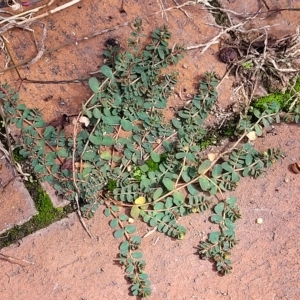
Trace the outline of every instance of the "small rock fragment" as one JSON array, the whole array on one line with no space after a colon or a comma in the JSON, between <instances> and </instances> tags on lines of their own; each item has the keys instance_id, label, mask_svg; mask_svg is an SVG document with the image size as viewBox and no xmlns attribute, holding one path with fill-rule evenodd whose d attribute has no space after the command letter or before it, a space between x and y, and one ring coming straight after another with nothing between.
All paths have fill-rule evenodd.
<instances>
[{"instance_id":1,"label":"small rock fragment","mask_svg":"<svg viewBox=\"0 0 300 300\"><path fill-rule=\"evenodd\" d=\"M255 131L252 131L250 132L246 135L250 141L253 141L257 139L257 135Z\"/></svg>"},{"instance_id":2,"label":"small rock fragment","mask_svg":"<svg viewBox=\"0 0 300 300\"><path fill-rule=\"evenodd\" d=\"M263 223L263 219L261 218L257 218L256 221L257 224L262 224Z\"/></svg>"}]
</instances>

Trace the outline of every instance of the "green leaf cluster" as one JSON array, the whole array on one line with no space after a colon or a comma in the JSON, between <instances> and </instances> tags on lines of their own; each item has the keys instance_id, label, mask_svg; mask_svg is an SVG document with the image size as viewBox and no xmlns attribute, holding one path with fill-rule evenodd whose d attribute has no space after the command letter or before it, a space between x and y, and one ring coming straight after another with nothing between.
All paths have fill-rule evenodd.
<instances>
[{"instance_id":1,"label":"green leaf cluster","mask_svg":"<svg viewBox=\"0 0 300 300\"><path fill-rule=\"evenodd\" d=\"M167 105L167 99L172 93L177 82L177 73L168 73L164 68L177 63L184 53L184 48L177 44L173 47L169 47L170 33L166 26L155 29L148 44L143 49L140 42L144 38L141 21L137 20L129 41L130 52L117 46L108 45L105 53L106 63L100 69L99 75L89 79L89 85L93 95L82 107L80 115L90 122L79 129L75 137L68 136L59 122L46 124L38 110L30 109L19 103L18 95L6 84L1 86L0 97L8 123L14 124L21 130L24 144L20 154L31 159L33 168L41 181L46 181L53 185L58 194L69 200L78 199L82 203L81 210L84 216L90 218L101 205L107 205L104 214L112 219L109 223L115 238L122 240L120 248L120 263L125 266L127 275L132 284L131 288L132 294L146 297L151 293L148 275L144 272L145 264L140 250L141 238L135 235L136 228L131 219L140 219L159 231L173 238L183 239L186 233L185 227L178 223L179 219L192 213L200 213L213 207L213 213L210 220L219 226L219 231L212 232L206 241L199 244L198 250L200 257L214 259L219 273L228 274L232 268L229 257L232 249L237 243L235 236L235 223L240 217L235 198L230 197L217 203L215 195L234 190L242 177L250 176L256 178L283 155L281 151L273 149L260 153L249 142L242 146L238 144L229 152L224 152L213 161L207 160L201 152L205 144L205 138L209 136L204 122L210 113L217 100L216 88L219 82L215 73L206 73L201 79L193 99L177 111L169 123L165 121L163 112ZM283 119L296 122L300 122L300 105L296 104L283 118L280 104L273 102L267 105L263 111L255 107L239 120L234 133L242 138L253 131L260 137L264 128ZM119 206L128 207L128 214L119 213Z\"/></svg>"},{"instance_id":2,"label":"green leaf cluster","mask_svg":"<svg viewBox=\"0 0 300 300\"><path fill-rule=\"evenodd\" d=\"M198 246L198 253L201 259L211 259L215 261L217 270L222 274L226 274L230 273L232 269L232 265L230 259L231 250L237 243L235 235L235 222L242 217L236 204L237 199L234 197L228 197L228 198L218 203L213 209L214 213L211 217L211 221L219 225L220 231L211 232L209 235L208 240L204 242L201 242Z\"/></svg>"},{"instance_id":3,"label":"green leaf cluster","mask_svg":"<svg viewBox=\"0 0 300 300\"><path fill-rule=\"evenodd\" d=\"M146 264L143 258L143 254L139 249L141 242L141 238L134 234L136 230L136 226L129 223L129 217L125 214L120 213L118 206L112 206L106 208L104 212L105 216L109 217L113 217L109 224L114 230L114 236L116 239L125 238L125 239L120 245L120 259L119 257L120 264L124 266L127 274L127 278L132 284L131 291L134 296L139 296L146 297L151 294L150 283L148 276L144 271Z\"/></svg>"}]
</instances>

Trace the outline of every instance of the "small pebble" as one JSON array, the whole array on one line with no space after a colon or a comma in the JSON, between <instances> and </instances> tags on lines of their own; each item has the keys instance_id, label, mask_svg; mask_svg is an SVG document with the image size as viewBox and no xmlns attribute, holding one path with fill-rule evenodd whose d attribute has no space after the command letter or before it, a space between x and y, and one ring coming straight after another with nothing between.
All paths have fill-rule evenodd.
<instances>
[{"instance_id":1,"label":"small pebble","mask_svg":"<svg viewBox=\"0 0 300 300\"><path fill-rule=\"evenodd\" d=\"M261 218L257 218L256 221L257 224L262 224L263 223L263 219Z\"/></svg>"}]
</instances>

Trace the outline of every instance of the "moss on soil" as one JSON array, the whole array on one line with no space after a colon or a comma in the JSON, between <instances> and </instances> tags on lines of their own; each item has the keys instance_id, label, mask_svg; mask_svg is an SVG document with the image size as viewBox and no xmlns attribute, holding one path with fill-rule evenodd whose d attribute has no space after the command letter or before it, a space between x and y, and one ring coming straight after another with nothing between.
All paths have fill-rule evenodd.
<instances>
[{"instance_id":1,"label":"moss on soil","mask_svg":"<svg viewBox=\"0 0 300 300\"><path fill-rule=\"evenodd\" d=\"M300 78L298 78L293 88L288 90L284 93L279 92L275 92L263 97L261 97L254 101L252 104L253 107L261 111L265 110L267 105L270 105L271 103L275 103L275 102L280 105L281 109L282 109L287 112L289 107L292 102L291 100L294 95L299 92L300 92Z\"/></svg>"},{"instance_id":2,"label":"moss on soil","mask_svg":"<svg viewBox=\"0 0 300 300\"><path fill-rule=\"evenodd\" d=\"M231 138L235 137L235 130L237 126L239 119L235 117L235 118L232 119L227 121L221 128L214 128L208 131L206 135L202 140L200 144L200 147L202 151L206 149L210 146L214 146L220 143L225 138Z\"/></svg>"},{"instance_id":3,"label":"moss on soil","mask_svg":"<svg viewBox=\"0 0 300 300\"><path fill-rule=\"evenodd\" d=\"M29 221L22 225L16 225L11 229L0 235L0 249L11 244L24 237L40 229L44 228L48 226L52 223L57 221L67 216L70 212L74 211L71 205L69 205L63 208L54 208L51 201L49 196L47 194L42 188L38 181L31 177L30 180L32 181L24 181L24 184L28 191L34 201L38 214L32 217ZM22 165L23 171L30 174L33 174L33 171L31 167L31 164L28 159L23 158L23 156L19 154L19 148L16 148L13 152L14 160ZM0 139L4 146L7 147L7 140L5 132L5 128L0 119Z\"/></svg>"},{"instance_id":4,"label":"moss on soil","mask_svg":"<svg viewBox=\"0 0 300 300\"><path fill-rule=\"evenodd\" d=\"M12 153L13 153L13 155L15 162L20 163L21 163L26 160L25 159L20 153L19 155L19 148L15 148L17 149L14 149Z\"/></svg>"},{"instance_id":5,"label":"moss on soil","mask_svg":"<svg viewBox=\"0 0 300 300\"><path fill-rule=\"evenodd\" d=\"M0 236L0 249L4 247L8 246L22 238L30 234L35 232L40 229L44 228L57 221L67 216L71 212L73 211L73 208L69 205L63 208L54 208L51 201L49 196L47 194L42 188L40 184L37 180L33 180L32 182L26 181L24 183L30 194L35 203L35 206L38 212L38 214L32 217L29 221L22 225L17 225Z\"/></svg>"},{"instance_id":6,"label":"moss on soil","mask_svg":"<svg viewBox=\"0 0 300 300\"><path fill-rule=\"evenodd\" d=\"M40 229L44 228L57 221L65 217L70 213L74 211L71 205L69 205L63 208L54 208L51 201L49 196L47 194L42 188L39 182L35 179L31 177L29 181L24 181L24 184L33 200L34 200L35 206L38 212L38 214L32 217L29 221L22 225L16 225L11 229L0 235L0 249L4 247L8 246L22 238L30 234L35 232ZM33 172L30 161L19 154L19 148L16 148L13 152L14 160L22 165L23 171L30 174L33 174ZM4 147L7 147L7 142L4 125L2 124L0 119L0 141L3 143Z\"/></svg>"},{"instance_id":7,"label":"moss on soil","mask_svg":"<svg viewBox=\"0 0 300 300\"><path fill-rule=\"evenodd\" d=\"M57 220L60 219L63 209L61 208L54 208L53 206L50 198L45 191L41 188L37 182L25 182L25 185L29 192L31 189L31 195L35 200L35 206L39 213L32 218L32 222L38 227L42 228L47 226L52 223L52 222Z\"/></svg>"}]
</instances>

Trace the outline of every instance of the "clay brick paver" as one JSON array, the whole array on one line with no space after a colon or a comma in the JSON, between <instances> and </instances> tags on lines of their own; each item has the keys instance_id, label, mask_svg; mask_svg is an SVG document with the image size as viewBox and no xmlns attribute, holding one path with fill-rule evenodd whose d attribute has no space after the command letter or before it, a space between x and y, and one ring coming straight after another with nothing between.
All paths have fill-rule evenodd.
<instances>
[{"instance_id":1,"label":"clay brick paver","mask_svg":"<svg viewBox=\"0 0 300 300\"><path fill-rule=\"evenodd\" d=\"M264 27L267 33L278 38L282 38L287 35L294 34L299 24L299 12L286 10L280 11L280 9L286 9L299 7L299 1L287 0L270 0L264 1L248 0L246 1L221 1L222 6L225 8L233 11L240 15L229 13L230 17L234 24L243 23L246 19L246 17L254 17L258 12L258 15L253 19L250 18L245 26L249 29L258 29Z\"/></svg>"},{"instance_id":2,"label":"clay brick paver","mask_svg":"<svg viewBox=\"0 0 300 300\"><path fill-rule=\"evenodd\" d=\"M48 195L50 198L52 203L55 208L61 207L65 207L67 205L71 202L65 199L61 196L58 196L55 189L47 182L42 182L41 185L43 189Z\"/></svg>"},{"instance_id":3,"label":"clay brick paver","mask_svg":"<svg viewBox=\"0 0 300 300\"><path fill-rule=\"evenodd\" d=\"M37 210L35 208L34 203L32 199L24 185L18 177L14 178L12 166L9 163L3 156L3 154L0 150L0 158L3 157L0 161L0 226L0 234L11 228L15 225L20 225L28 221L33 215L37 214Z\"/></svg>"}]
</instances>

